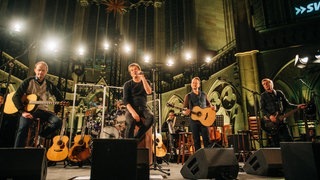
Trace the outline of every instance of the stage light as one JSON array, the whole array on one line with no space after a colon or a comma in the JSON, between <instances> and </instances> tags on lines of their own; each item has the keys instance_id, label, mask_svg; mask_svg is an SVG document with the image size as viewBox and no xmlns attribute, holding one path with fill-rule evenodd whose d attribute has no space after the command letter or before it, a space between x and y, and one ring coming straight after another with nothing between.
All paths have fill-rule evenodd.
<instances>
[{"instance_id":1,"label":"stage light","mask_svg":"<svg viewBox=\"0 0 320 180\"><path fill-rule=\"evenodd\" d=\"M309 60L309 58L307 56L305 57L300 58L299 55L296 55L295 57L295 61L294 66L298 67L299 68L305 68Z\"/></svg>"},{"instance_id":2,"label":"stage light","mask_svg":"<svg viewBox=\"0 0 320 180\"><path fill-rule=\"evenodd\" d=\"M173 58L170 57L167 61L166 65L169 66L173 66L174 65L174 61Z\"/></svg>"},{"instance_id":3,"label":"stage light","mask_svg":"<svg viewBox=\"0 0 320 180\"><path fill-rule=\"evenodd\" d=\"M190 60L191 62L192 57L192 53L190 51L186 51L184 54L185 60L189 62Z\"/></svg>"},{"instance_id":4,"label":"stage light","mask_svg":"<svg viewBox=\"0 0 320 180\"><path fill-rule=\"evenodd\" d=\"M149 54L145 54L143 58L145 63L150 63L151 59L151 56Z\"/></svg>"},{"instance_id":5,"label":"stage light","mask_svg":"<svg viewBox=\"0 0 320 180\"><path fill-rule=\"evenodd\" d=\"M127 55L128 54L130 53L132 49L130 45L128 44L124 44L123 49L124 47L124 51Z\"/></svg>"},{"instance_id":6,"label":"stage light","mask_svg":"<svg viewBox=\"0 0 320 180\"><path fill-rule=\"evenodd\" d=\"M110 45L106 40L103 44L104 51L105 49L106 51L109 50L110 46Z\"/></svg>"},{"instance_id":7,"label":"stage light","mask_svg":"<svg viewBox=\"0 0 320 180\"><path fill-rule=\"evenodd\" d=\"M77 48L77 53L79 56L83 56L85 53L85 48L83 46L79 46L78 50Z\"/></svg>"},{"instance_id":8,"label":"stage light","mask_svg":"<svg viewBox=\"0 0 320 180\"><path fill-rule=\"evenodd\" d=\"M204 60L206 63L210 63L212 59L210 56L206 56Z\"/></svg>"}]
</instances>

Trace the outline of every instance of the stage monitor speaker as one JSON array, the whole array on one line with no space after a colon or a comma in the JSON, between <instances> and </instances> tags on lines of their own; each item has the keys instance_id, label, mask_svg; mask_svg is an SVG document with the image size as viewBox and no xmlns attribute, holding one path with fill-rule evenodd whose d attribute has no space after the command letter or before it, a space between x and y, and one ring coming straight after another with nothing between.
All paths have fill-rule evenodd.
<instances>
[{"instance_id":1,"label":"stage monitor speaker","mask_svg":"<svg viewBox=\"0 0 320 180\"><path fill-rule=\"evenodd\" d=\"M280 145L281 149L284 172L285 179L289 180L314 179L320 179L320 143L304 142L281 142Z\"/></svg>"},{"instance_id":2,"label":"stage monitor speaker","mask_svg":"<svg viewBox=\"0 0 320 180\"><path fill-rule=\"evenodd\" d=\"M0 148L0 179L12 179L16 180L21 179L25 179L42 180L46 179L47 171L47 163L45 155L46 150L43 148Z\"/></svg>"},{"instance_id":3,"label":"stage monitor speaker","mask_svg":"<svg viewBox=\"0 0 320 180\"><path fill-rule=\"evenodd\" d=\"M191 156L188 159L183 166L180 172L183 177L187 179L206 179L210 178L223 179L236 179L238 175L239 170L239 166L236 157L232 148L202 148L197 151Z\"/></svg>"},{"instance_id":4,"label":"stage monitor speaker","mask_svg":"<svg viewBox=\"0 0 320 180\"><path fill-rule=\"evenodd\" d=\"M280 148L261 148L249 157L247 161L245 163L243 167L244 171L248 174L251 174L265 176L283 176L283 174L282 161Z\"/></svg>"},{"instance_id":5,"label":"stage monitor speaker","mask_svg":"<svg viewBox=\"0 0 320 180\"><path fill-rule=\"evenodd\" d=\"M136 170L137 162L137 139L93 139L92 159L91 168L91 180L116 179L135 179L137 176Z\"/></svg>"}]
</instances>

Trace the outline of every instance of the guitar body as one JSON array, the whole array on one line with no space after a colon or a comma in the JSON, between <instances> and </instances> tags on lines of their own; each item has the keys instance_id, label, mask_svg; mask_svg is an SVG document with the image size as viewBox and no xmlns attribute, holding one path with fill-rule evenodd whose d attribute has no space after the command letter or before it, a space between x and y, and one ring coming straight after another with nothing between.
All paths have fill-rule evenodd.
<instances>
[{"instance_id":1,"label":"guitar body","mask_svg":"<svg viewBox=\"0 0 320 180\"><path fill-rule=\"evenodd\" d=\"M210 108L212 107L202 108L198 107L200 106L194 106L191 113L191 118L192 120L196 120L200 121L202 125L209 127L209 126L213 125L213 124L215 120L215 115L216 115L215 111Z\"/></svg>"},{"instance_id":2,"label":"guitar body","mask_svg":"<svg viewBox=\"0 0 320 180\"><path fill-rule=\"evenodd\" d=\"M201 124L208 127L214 124L216 114L215 110L214 110L210 107L202 108L198 106L194 106L192 110L191 111L191 115L190 115L192 120L196 121L200 121ZM180 111L186 110L184 108L178 107L173 105L173 104L168 103L166 104L169 108L170 107L176 108L181 110Z\"/></svg>"},{"instance_id":3,"label":"guitar body","mask_svg":"<svg viewBox=\"0 0 320 180\"><path fill-rule=\"evenodd\" d=\"M154 135L152 135L153 142L155 143L156 147L156 149L152 148L153 149L153 153L157 154L156 155L156 157L164 157L166 155L167 151L167 150L162 140L162 138L161 134L157 133L156 134L156 140L154 140ZM157 152L154 152L155 151Z\"/></svg>"},{"instance_id":4,"label":"guitar body","mask_svg":"<svg viewBox=\"0 0 320 180\"><path fill-rule=\"evenodd\" d=\"M53 139L53 145L49 148L47 152L47 156L48 160L53 161L62 161L67 158L68 154L68 149L67 144L69 140L70 139L66 136L61 136L63 137L57 136L56 135Z\"/></svg>"},{"instance_id":5,"label":"guitar body","mask_svg":"<svg viewBox=\"0 0 320 180\"><path fill-rule=\"evenodd\" d=\"M71 161L76 162L84 161L84 160L88 159L91 155L91 151L89 147L89 143L91 139L90 135L84 135L82 138L82 135L76 135L74 139L74 144L70 149L68 157Z\"/></svg>"},{"instance_id":6,"label":"guitar body","mask_svg":"<svg viewBox=\"0 0 320 180\"><path fill-rule=\"evenodd\" d=\"M9 114L13 114L17 112L18 112L18 110L15 106L12 100L13 96L15 93L16 92L12 92L8 94L6 100L4 107L4 113Z\"/></svg>"},{"instance_id":7,"label":"guitar body","mask_svg":"<svg viewBox=\"0 0 320 180\"><path fill-rule=\"evenodd\" d=\"M272 122L271 120L266 117L263 118L264 127L263 129L268 133L272 135L273 135L277 134L280 128L286 124L285 121L285 119L300 109L296 108L283 115L279 115L277 111L277 113L275 113L276 118L276 122Z\"/></svg>"},{"instance_id":8,"label":"guitar body","mask_svg":"<svg viewBox=\"0 0 320 180\"><path fill-rule=\"evenodd\" d=\"M68 102L62 102L44 101L38 101L37 102L38 98L36 94L30 94L26 96L23 96L21 100L25 106L25 111L27 112L31 112L35 111L38 104L57 104L65 106L68 106ZM18 110L15 106L12 99L15 92L12 92L7 95L7 96L4 108L4 113L9 114L13 114L18 112Z\"/></svg>"}]
</instances>

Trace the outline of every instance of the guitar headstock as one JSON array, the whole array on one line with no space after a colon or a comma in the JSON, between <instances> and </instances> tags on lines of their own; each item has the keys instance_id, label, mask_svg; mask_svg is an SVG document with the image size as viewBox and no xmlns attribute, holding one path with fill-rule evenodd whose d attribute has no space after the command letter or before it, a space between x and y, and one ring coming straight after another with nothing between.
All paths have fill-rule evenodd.
<instances>
[{"instance_id":1,"label":"guitar headstock","mask_svg":"<svg viewBox=\"0 0 320 180\"><path fill-rule=\"evenodd\" d=\"M58 103L60 104L58 105L65 106L69 106L70 105L68 101L62 101Z\"/></svg>"}]
</instances>

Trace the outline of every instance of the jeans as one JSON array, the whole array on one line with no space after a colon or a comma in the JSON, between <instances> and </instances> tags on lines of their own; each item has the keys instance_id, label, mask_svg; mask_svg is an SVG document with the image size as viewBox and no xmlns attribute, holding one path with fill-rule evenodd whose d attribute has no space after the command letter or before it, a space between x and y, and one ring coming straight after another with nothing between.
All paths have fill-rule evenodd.
<instances>
[{"instance_id":1,"label":"jeans","mask_svg":"<svg viewBox=\"0 0 320 180\"><path fill-rule=\"evenodd\" d=\"M46 111L41 110L37 110L32 114L34 118L35 119L28 119L21 116L19 120L19 124L16 136L14 147L25 147L28 133L29 126L31 125L32 121L38 118L39 118L42 125L46 121L47 125L39 135L43 137L47 137L57 130L61 128L62 124L62 122L54 113Z\"/></svg>"},{"instance_id":2,"label":"jeans","mask_svg":"<svg viewBox=\"0 0 320 180\"><path fill-rule=\"evenodd\" d=\"M125 137L128 138L136 138L140 140L142 139L142 138L149 129L153 124L154 120L154 116L152 112L148 109L146 107L146 109L138 111L137 113L138 113L140 117L144 118L144 120L140 120L140 121L138 124L136 121L128 111L127 110L125 116L126 118L126 124ZM134 135L135 125L139 126L139 128L138 132Z\"/></svg>"},{"instance_id":3,"label":"jeans","mask_svg":"<svg viewBox=\"0 0 320 180\"><path fill-rule=\"evenodd\" d=\"M195 121L191 119L189 120L190 124L190 127L192 132L194 143L195 149L196 151L201 148L201 145L200 134L202 135L203 143L205 148L209 146L209 137L208 128L200 123L199 121Z\"/></svg>"},{"instance_id":4,"label":"jeans","mask_svg":"<svg viewBox=\"0 0 320 180\"><path fill-rule=\"evenodd\" d=\"M292 142L293 140L292 135L291 137L291 132L287 124L280 126L278 130L278 133L270 135L271 137L272 138L268 139L268 146L271 147L280 147L280 142Z\"/></svg>"}]
</instances>

